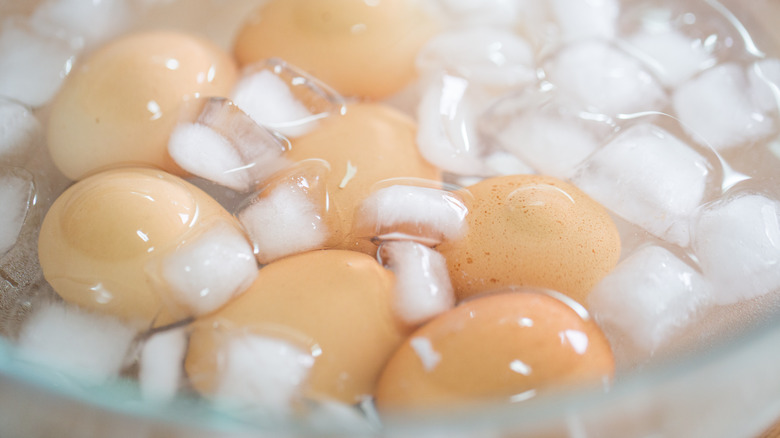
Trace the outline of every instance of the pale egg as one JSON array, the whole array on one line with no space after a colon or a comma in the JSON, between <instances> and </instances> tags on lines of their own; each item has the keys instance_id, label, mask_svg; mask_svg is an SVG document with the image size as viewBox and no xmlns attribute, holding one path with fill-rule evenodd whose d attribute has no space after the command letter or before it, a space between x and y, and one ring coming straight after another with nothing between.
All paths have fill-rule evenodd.
<instances>
[{"instance_id":1,"label":"pale egg","mask_svg":"<svg viewBox=\"0 0 780 438\"><path fill-rule=\"evenodd\" d=\"M621 245L617 228L604 208L573 185L551 177L535 175L517 175L487 179L467 188L471 196L464 197L469 212L467 216L468 231L464 238L445 242L437 248L445 256L456 293L461 299L486 291L508 286L531 286L552 289L566 294L581 303L596 283L614 268L619 258Z\"/></svg>"},{"instance_id":2,"label":"pale egg","mask_svg":"<svg viewBox=\"0 0 780 438\"><path fill-rule=\"evenodd\" d=\"M614 359L606 338L582 307L565 297L556 294L524 291L488 295L470 300L437 317L411 335L392 357L381 375L376 392L376 406L384 412L425 408L449 408L487 402L519 402L553 390L575 386L598 386L608 382L614 374Z\"/></svg>"},{"instance_id":3,"label":"pale egg","mask_svg":"<svg viewBox=\"0 0 780 438\"><path fill-rule=\"evenodd\" d=\"M380 99L398 91L415 78L414 62L418 51L438 27L436 22L426 14L420 2L413 0L272 0L255 11L239 33L235 43L235 56L242 66L273 57L278 57L306 71L347 96Z\"/></svg>"},{"instance_id":4,"label":"pale egg","mask_svg":"<svg viewBox=\"0 0 780 438\"><path fill-rule=\"evenodd\" d=\"M376 381L385 363L410 330L393 315L393 298L394 276L374 259L362 253L339 250L320 250L283 258L262 268L257 279L246 292L210 316L201 318L195 323L185 364L189 379L198 391L205 394L213 394L223 378L219 353L223 343L247 334L278 337L295 345L304 345L312 354L314 361L303 392L308 398L337 400L350 404L357 403L373 394Z\"/></svg>"},{"instance_id":5,"label":"pale egg","mask_svg":"<svg viewBox=\"0 0 780 438\"><path fill-rule=\"evenodd\" d=\"M180 117L183 101L199 97L228 95L237 77L236 65L229 55L212 43L186 34L159 31L130 35L116 40L96 51L84 62L76 66L67 79L52 105L48 129L48 146L54 163L68 177L75 180L122 163L153 166L175 173L183 173L166 152L168 139Z\"/></svg>"},{"instance_id":6,"label":"pale egg","mask_svg":"<svg viewBox=\"0 0 780 438\"><path fill-rule=\"evenodd\" d=\"M38 243L40 264L45 278L63 299L87 309L146 324L162 325L213 310L254 281L257 271L251 247L236 219L204 192L179 178L154 169L118 169L100 173L74 184L54 202L43 222Z\"/></svg>"}]
</instances>

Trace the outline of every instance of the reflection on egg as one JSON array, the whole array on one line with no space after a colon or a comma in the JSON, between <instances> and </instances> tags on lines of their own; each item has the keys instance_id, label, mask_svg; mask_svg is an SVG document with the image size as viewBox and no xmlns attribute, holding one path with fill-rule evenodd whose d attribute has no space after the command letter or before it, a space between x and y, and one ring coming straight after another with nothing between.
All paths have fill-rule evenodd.
<instances>
[{"instance_id":1,"label":"reflection on egg","mask_svg":"<svg viewBox=\"0 0 780 438\"><path fill-rule=\"evenodd\" d=\"M276 56L301 68L331 86L344 95L376 99L385 97L399 90L415 77L414 63L417 52L436 29L436 23L426 15L418 1L414 0L272 0L258 9L241 30L235 42L235 55L241 66Z\"/></svg>"},{"instance_id":2,"label":"reflection on egg","mask_svg":"<svg viewBox=\"0 0 780 438\"><path fill-rule=\"evenodd\" d=\"M215 313L196 322L191 337L185 368L195 388L205 394L213 394L221 379L217 352L222 350L220 343L229 340L231 332L238 336L249 334L280 337L294 344L307 346L315 358L305 391L309 397L335 399L351 404L371 395L382 367L410 330L394 318L393 307L394 276L371 257L354 251L324 250L310 252L285 258L265 266L252 286L243 294Z\"/></svg>"},{"instance_id":3,"label":"reflection on egg","mask_svg":"<svg viewBox=\"0 0 780 438\"><path fill-rule=\"evenodd\" d=\"M179 257L174 257L184 240L194 240L216 227L226 230L218 239L244 238L237 221L213 199L196 187L178 178L161 171L149 169L120 169L101 173L78 182L63 193L51 207L43 222L39 239L39 258L44 276L58 294L67 301L98 312L113 315L123 319L163 325L210 309L198 309L201 304L188 299L178 285L193 278L176 276L176 269L187 270L186 263ZM244 240L248 257L224 258L232 264L243 264L249 267L240 274L253 281L256 270L249 243ZM198 290L195 300L208 298Z\"/></svg>"},{"instance_id":4,"label":"reflection on egg","mask_svg":"<svg viewBox=\"0 0 780 438\"><path fill-rule=\"evenodd\" d=\"M388 363L377 385L376 402L381 412L418 408L440 408L489 401L519 402L555 388L578 385L598 385L612 378L614 371L614 360L607 340L596 324L581 314L587 315L582 307L557 298L552 294L524 291L483 296L466 302L452 310L437 317L414 333L397 351Z\"/></svg>"},{"instance_id":5,"label":"reflection on egg","mask_svg":"<svg viewBox=\"0 0 780 438\"><path fill-rule=\"evenodd\" d=\"M80 179L89 174L123 163L152 165L174 173L182 173L167 154L167 140L180 116L180 108L184 100L200 96L227 96L237 76L236 68L230 56L208 41L182 34L170 32L151 32L131 35L117 40L100 49L73 70L52 105L48 131L49 150L57 167L70 179Z\"/></svg>"},{"instance_id":6,"label":"reflection on egg","mask_svg":"<svg viewBox=\"0 0 780 438\"><path fill-rule=\"evenodd\" d=\"M620 252L620 241L617 228L603 207L574 186L551 177L535 175L515 175L484 180L468 188L472 197L466 197L469 213L467 217L468 231L464 238L443 243L437 249L445 256L456 293L460 299L485 291L511 285L540 287L561 291L582 304L592 287L616 265Z\"/></svg>"},{"instance_id":7,"label":"reflection on egg","mask_svg":"<svg viewBox=\"0 0 780 438\"><path fill-rule=\"evenodd\" d=\"M422 158L416 146L416 126L411 119L394 109L378 104L353 104L348 106L345 115L325 118L316 130L293 141L291 149L285 156L294 162L315 158L327 161L330 167L325 183L331 210L328 216L328 228L336 235L344 236L337 248L363 251L373 255L377 248L370 241L359 238L351 233L356 209L371 191L373 184L386 179L401 177L413 177L439 181L441 176L438 170Z\"/></svg>"}]
</instances>

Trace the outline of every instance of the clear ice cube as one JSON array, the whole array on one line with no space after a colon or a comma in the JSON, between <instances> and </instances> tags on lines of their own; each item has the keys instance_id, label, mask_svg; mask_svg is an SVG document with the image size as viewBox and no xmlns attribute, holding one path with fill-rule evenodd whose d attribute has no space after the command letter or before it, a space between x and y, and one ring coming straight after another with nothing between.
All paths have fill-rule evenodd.
<instances>
[{"instance_id":1,"label":"clear ice cube","mask_svg":"<svg viewBox=\"0 0 780 438\"><path fill-rule=\"evenodd\" d=\"M0 165L10 165L17 166L23 164L42 138L42 126L30 109L18 102L0 97Z\"/></svg>"},{"instance_id":2,"label":"clear ice cube","mask_svg":"<svg viewBox=\"0 0 780 438\"><path fill-rule=\"evenodd\" d=\"M27 171L19 168L0 167L0 205L3 209L0 213L0 257L6 254L16 243L32 203L34 194L34 187L32 177Z\"/></svg>"}]
</instances>

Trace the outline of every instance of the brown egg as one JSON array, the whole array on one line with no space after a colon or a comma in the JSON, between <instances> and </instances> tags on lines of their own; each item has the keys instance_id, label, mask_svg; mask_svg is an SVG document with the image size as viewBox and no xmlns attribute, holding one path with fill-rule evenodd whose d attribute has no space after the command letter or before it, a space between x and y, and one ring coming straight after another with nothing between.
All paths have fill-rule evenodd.
<instances>
[{"instance_id":1,"label":"brown egg","mask_svg":"<svg viewBox=\"0 0 780 438\"><path fill-rule=\"evenodd\" d=\"M255 11L238 35L235 45L236 58L242 66L268 58L277 57L299 67L328 84L344 95L380 99L398 91L415 77L414 63L418 50L436 30L436 23L424 13L419 1L410 0L272 0Z\"/></svg>"},{"instance_id":2,"label":"brown egg","mask_svg":"<svg viewBox=\"0 0 780 438\"><path fill-rule=\"evenodd\" d=\"M250 245L245 239L236 220L214 200L195 186L162 171L149 169L118 169L97 174L73 185L55 201L43 221L38 242L40 264L45 278L62 298L85 308L129 320L162 325L199 313L197 300L213 300L217 290L197 291L204 294L193 302L177 292L175 278L160 274L169 256L186 241L195 241L207 231L224 230L216 239L238 240L239 259L233 260L229 255L221 254L233 267L216 266L212 269L239 269L233 274L246 276L251 283L257 273Z\"/></svg>"},{"instance_id":3,"label":"brown egg","mask_svg":"<svg viewBox=\"0 0 780 438\"><path fill-rule=\"evenodd\" d=\"M614 374L614 361L610 347L597 325L580 314L588 314L575 303L567 303L551 295L535 292L510 292L475 298L439 316L412 334L393 356L382 373L376 391L376 405L382 412L419 408L444 408L489 401L517 402L533 397L540 393L565 387L604 384Z\"/></svg>"},{"instance_id":4,"label":"brown egg","mask_svg":"<svg viewBox=\"0 0 780 438\"><path fill-rule=\"evenodd\" d=\"M467 218L468 232L463 239L443 243L437 249L445 256L456 293L461 299L489 290L511 285L540 287L560 291L582 303L592 287L616 265L620 252L620 242L617 228L603 207L574 186L551 177L532 175L517 175L487 179L467 188L472 197L465 197L469 211Z\"/></svg>"},{"instance_id":5,"label":"brown egg","mask_svg":"<svg viewBox=\"0 0 780 438\"><path fill-rule=\"evenodd\" d=\"M219 359L220 342L230 338L231 331L240 336L247 333L278 336L295 344L305 344L316 358L305 391L308 397L336 399L351 404L372 393L382 367L410 330L397 321L392 311L394 276L374 259L362 253L339 250L324 250L305 253L281 259L262 268L257 279L248 291L215 313L196 322L191 337L185 368L195 388L205 394L213 394L220 379Z\"/></svg>"},{"instance_id":6,"label":"brown egg","mask_svg":"<svg viewBox=\"0 0 780 438\"><path fill-rule=\"evenodd\" d=\"M97 51L72 71L52 105L48 129L49 150L57 167L70 179L81 179L87 175L122 163L152 165L174 173L182 173L166 152L168 138L180 116L180 108L183 101L200 96L227 96L237 77L236 67L229 55L211 43L192 36L171 32L148 32L129 36L116 40Z\"/></svg>"},{"instance_id":7,"label":"brown egg","mask_svg":"<svg viewBox=\"0 0 780 438\"><path fill-rule=\"evenodd\" d=\"M293 161L316 158L328 161L330 168L325 183L331 205L329 228L336 234L343 236L337 248L363 251L373 255L377 247L367 240L356 238L352 233L355 210L369 193L375 183L389 178L413 177L439 181L442 177L437 169L422 158L416 146L416 127L413 121L395 109L377 104L354 104L347 107L346 115L326 118L316 130L293 141L291 150L285 156Z\"/></svg>"}]
</instances>

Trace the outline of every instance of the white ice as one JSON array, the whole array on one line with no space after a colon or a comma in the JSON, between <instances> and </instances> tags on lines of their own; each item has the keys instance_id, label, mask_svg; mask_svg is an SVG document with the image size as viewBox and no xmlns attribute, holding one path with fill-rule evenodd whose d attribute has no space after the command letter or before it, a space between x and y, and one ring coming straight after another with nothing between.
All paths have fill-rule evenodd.
<instances>
[{"instance_id":1,"label":"white ice","mask_svg":"<svg viewBox=\"0 0 780 438\"><path fill-rule=\"evenodd\" d=\"M443 17L461 26L512 26L520 16L524 6L516 0L426 0L427 4L432 7L431 11L435 16Z\"/></svg>"},{"instance_id":2,"label":"white ice","mask_svg":"<svg viewBox=\"0 0 780 438\"><path fill-rule=\"evenodd\" d=\"M529 44L517 34L508 30L498 28L472 28L463 30L440 33L427 42L418 55L416 65L421 74L430 74L440 70L455 72L473 83L492 88L505 88L521 86L535 81L536 76L533 50Z\"/></svg>"},{"instance_id":3,"label":"white ice","mask_svg":"<svg viewBox=\"0 0 780 438\"><path fill-rule=\"evenodd\" d=\"M316 127L316 119L303 103L295 97L286 83L271 71L264 69L242 77L234 87L231 96L235 104L244 111L257 123L275 130L289 137L298 137L307 133Z\"/></svg>"},{"instance_id":4,"label":"white ice","mask_svg":"<svg viewBox=\"0 0 780 438\"><path fill-rule=\"evenodd\" d=\"M210 226L210 228L194 238L186 241L165 257L161 263L161 275L176 303L187 309L194 315L202 315L217 309L233 297L241 293L253 282L257 275L257 267L252 247L241 231L231 224L219 222Z\"/></svg>"},{"instance_id":5,"label":"white ice","mask_svg":"<svg viewBox=\"0 0 780 438\"><path fill-rule=\"evenodd\" d=\"M26 177L21 173L9 172L0 174L0 257L8 251L14 246L20 233L29 209L30 202L33 191L33 185L31 177Z\"/></svg>"},{"instance_id":6,"label":"white ice","mask_svg":"<svg viewBox=\"0 0 780 438\"><path fill-rule=\"evenodd\" d=\"M611 339L626 337L631 340L631 346L647 358L659 350L690 324L711 304L709 285L699 273L667 250L658 246L644 246L624 260L593 289L588 298L589 309L605 332Z\"/></svg>"},{"instance_id":7,"label":"white ice","mask_svg":"<svg viewBox=\"0 0 780 438\"><path fill-rule=\"evenodd\" d=\"M39 107L47 103L58 90L64 79L70 71L80 47L60 38L53 36L40 34L22 21L8 17L0 22L0 94L17 100L33 107Z\"/></svg>"},{"instance_id":8,"label":"white ice","mask_svg":"<svg viewBox=\"0 0 780 438\"><path fill-rule=\"evenodd\" d=\"M594 131L589 129L575 119L567 119L528 112L512 119L506 127L496 134L498 140L504 149L519 157L522 162L527 163L537 172L563 179L570 178L577 166L596 150L600 144L600 140Z\"/></svg>"},{"instance_id":9,"label":"white ice","mask_svg":"<svg viewBox=\"0 0 780 438\"><path fill-rule=\"evenodd\" d=\"M529 174L535 173L535 169L517 156L506 151L499 150L491 153L486 156L484 162L490 174L497 175L506 175Z\"/></svg>"},{"instance_id":10,"label":"white ice","mask_svg":"<svg viewBox=\"0 0 780 438\"><path fill-rule=\"evenodd\" d=\"M314 362L314 357L309 353L287 342L278 339L262 336L244 335L230 338L219 350L218 382L214 397L218 402L233 409L249 413L254 412L269 413L275 415L286 415L291 413L293 402L301 396L302 387Z\"/></svg>"},{"instance_id":11,"label":"white ice","mask_svg":"<svg viewBox=\"0 0 780 438\"><path fill-rule=\"evenodd\" d=\"M576 185L603 205L625 219L643 228L652 234L673 243L684 246L689 243L689 220L702 200L709 173L709 165L705 158L671 134L656 126L648 124L640 124L629 128L600 150L584 163L573 179Z\"/></svg>"},{"instance_id":12,"label":"white ice","mask_svg":"<svg viewBox=\"0 0 780 438\"><path fill-rule=\"evenodd\" d=\"M281 184L270 189L270 193L261 193L260 197L239 213L238 217L251 238L255 248L257 260L264 264L285 256L305 251L322 248L331 235L324 220L324 212L314 198L306 191L296 185Z\"/></svg>"},{"instance_id":13,"label":"white ice","mask_svg":"<svg viewBox=\"0 0 780 438\"><path fill-rule=\"evenodd\" d=\"M553 0L551 5L555 17L560 27L563 38L570 41L586 38L596 37L611 38L615 36L617 29L617 20L620 9L619 0Z\"/></svg>"},{"instance_id":14,"label":"white ice","mask_svg":"<svg viewBox=\"0 0 780 438\"><path fill-rule=\"evenodd\" d=\"M733 63L719 65L706 71L682 85L674 92L673 103L676 114L687 131L699 142L710 145L717 150L731 148L760 139L770 134L774 128L773 120L765 113L760 104L754 102L751 96L747 75L741 66Z\"/></svg>"},{"instance_id":15,"label":"white ice","mask_svg":"<svg viewBox=\"0 0 780 438\"><path fill-rule=\"evenodd\" d=\"M667 28L643 30L631 36L627 40L626 49L643 62L666 86L677 86L697 73L715 65L717 59L712 52L712 47L708 46L700 39L691 38L676 30Z\"/></svg>"},{"instance_id":16,"label":"white ice","mask_svg":"<svg viewBox=\"0 0 780 438\"><path fill-rule=\"evenodd\" d=\"M403 234L409 239L436 245L443 240L456 240L465 233L467 209L462 200L454 193L438 189L397 184L377 190L364 199L357 213L357 227L365 237L374 237L385 238Z\"/></svg>"},{"instance_id":17,"label":"white ice","mask_svg":"<svg viewBox=\"0 0 780 438\"><path fill-rule=\"evenodd\" d=\"M748 76L750 89L753 101L760 110L768 113L773 112L777 113L780 108L780 59L772 58L767 58L755 62L748 70Z\"/></svg>"},{"instance_id":18,"label":"white ice","mask_svg":"<svg viewBox=\"0 0 780 438\"><path fill-rule=\"evenodd\" d=\"M125 356L136 331L112 317L93 314L74 307L56 303L49 303L39 307L29 316L20 333L18 343L18 350L25 358L48 365L89 382L101 383L118 376L125 360Z\"/></svg>"},{"instance_id":19,"label":"white ice","mask_svg":"<svg viewBox=\"0 0 780 438\"><path fill-rule=\"evenodd\" d=\"M551 62L547 68L548 79L559 88L559 92L573 100L584 108L594 112L602 112L609 115L624 114L662 109L666 100L666 94L656 79L634 58L605 42L599 41L584 41L566 46Z\"/></svg>"},{"instance_id":20,"label":"white ice","mask_svg":"<svg viewBox=\"0 0 780 438\"><path fill-rule=\"evenodd\" d=\"M154 334L146 340L142 348L139 366L139 383L142 395L145 399L160 402L166 402L173 399L179 388L183 373L183 365L187 344L187 334L185 328L177 328Z\"/></svg>"},{"instance_id":21,"label":"white ice","mask_svg":"<svg viewBox=\"0 0 780 438\"><path fill-rule=\"evenodd\" d=\"M719 304L730 304L780 290L780 226L779 222L780 202L755 194L744 194L732 199L718 202L703 209L696 220L692 245L705 277L712 283L714 300Z\"/></svg>"},{"instance_id":22,"label":"white ice","mask_svg":"<svg viewBox=\"0 0 780 438\"><path fill-rule=\"evenodd\" d=\"M40 123L30 110L20 103L0 97L0 164L18 165L23 163L25 158L29 155L40 139L42 128Z\"/></svg>"},{"instance_id":23,"label":"white ice","mask_svg":"<svg viewBox=\"0 0 780 438\"><path fill-rule=\"evenodd\" d=\"M93 46L121 33L129 27L133 13L132 9L125 0L44 0L37 6L30 19L31 24L41 33L53 33L65 38L81 38L87 46Z\"/></svg>"},{"instance_id":24,"label":"white ice","mask_svg":"<svg viewBox=\"0 0 780 438\"><path fill-rule=\"evenodd\" d=\"M406 322L413 325L419 325L454 306L455 300L453 289L444 257L436 251L418 243L407 241L390 241L382 244L379 250L379 256L384 266L392 271L396 277L394 308L397 315Z\"/></svg>"}]
</instances>

